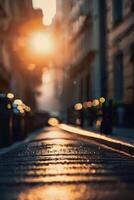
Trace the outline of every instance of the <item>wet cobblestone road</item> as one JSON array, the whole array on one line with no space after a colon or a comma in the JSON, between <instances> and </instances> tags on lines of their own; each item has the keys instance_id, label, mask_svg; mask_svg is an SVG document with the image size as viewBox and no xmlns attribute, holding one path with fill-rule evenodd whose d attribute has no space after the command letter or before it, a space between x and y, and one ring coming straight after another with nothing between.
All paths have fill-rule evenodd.
<instances>
[{"instance_id":1,"label":"wet cobblestone road","mask_svg":"<svg viewBox=\"0 0 134 200\"><path fill-rule=\"evenodd\" d=\"M134 158L122 155L107 149L90 141L87 141L77 136L60 130L56 128L48 128L41 133L35 136L29 141L23 143L7 153L0 156L0 200L6 200L4 199L15 200L68 200L102 200L109 199L107 200L116 199L133 199L134 191Z\"/></svg>"}]
</instances>

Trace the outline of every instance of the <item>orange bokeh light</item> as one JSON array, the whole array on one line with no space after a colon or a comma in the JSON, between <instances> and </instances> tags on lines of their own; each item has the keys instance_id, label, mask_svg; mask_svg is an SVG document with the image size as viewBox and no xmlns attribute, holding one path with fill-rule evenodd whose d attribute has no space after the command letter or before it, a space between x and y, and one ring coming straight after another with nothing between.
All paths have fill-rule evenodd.
<instances>
[{"instance_id":1,"label":"orange bokeh light","mask_svg":"<svg viewBox=\"0 0 134 200\"><path fill-rule=\"evenodd\" d=\"M55 118L51 118L48 120L48 124L52 126L57 126L59 124L59 120Z\"/></svg>"}]
</instances>

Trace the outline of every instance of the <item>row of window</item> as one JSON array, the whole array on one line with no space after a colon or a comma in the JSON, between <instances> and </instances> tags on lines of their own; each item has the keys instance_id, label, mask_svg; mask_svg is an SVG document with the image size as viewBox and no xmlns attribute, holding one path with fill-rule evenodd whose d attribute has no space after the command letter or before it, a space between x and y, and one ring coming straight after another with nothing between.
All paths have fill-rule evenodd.
<instances>
[{"instance_id":1,"label":"row of window","mask_svg":"<svg viewBox=\"0 0 134 200\"><path fill-rule=\"evenodd\" d=\"M114 97L119 100L122 100L124 95L124 74L123 70L124 72L123 67L123 53L121 52L119 53L115 56L114 57L113 66L114 64ZM133 43L130 47L130 64L131 62L133 66L134 64L134 45Z\"/></svg>"},{"instance_id":2,"label":"row of window","mask_svg":"<svg viewBox=\"0 0 134 200\"><path fill-rule=\"evenodd\" d=\"M122 100L123 99L124 85L123 87L124 82L123 67L123 54L121 51L119 54L114 57L114 64L113 62L114 66L114 97L119 100Z\"/></svg>"},{"instance_id":3,"label":"row of window","mask_svg":"<svg viewBox=\"0 0 134 200\"><path fill-rule=\"evenodd\" d=\"M124 0L114 0L112 1L113 5L113 10L112 8L113 12L113 26L117 26L119 23L120 25L120 23L123 19L123 12L124 4ZM131 0L130 3L131 12L134 12L134 0Z\"/></svg>"}]
</instances>

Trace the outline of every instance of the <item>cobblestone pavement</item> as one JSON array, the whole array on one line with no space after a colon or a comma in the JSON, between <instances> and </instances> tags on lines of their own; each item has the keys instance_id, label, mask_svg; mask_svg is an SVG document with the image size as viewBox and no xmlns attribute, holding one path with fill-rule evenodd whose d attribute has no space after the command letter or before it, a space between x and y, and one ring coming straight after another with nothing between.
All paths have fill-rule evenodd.
<instances>
[{"instance_id":1,"label":"cobblestone pavement","mask_svg":"<svg viewBox=\"0 0 134 200\"><path fill-rule=\"evenodd\" d=\"M134 158L128 157L117 153L107 149L98 144L97 144L92 141L87 141L77 136L60 130L56 128L46 128L43 132L35 136L29 141L23 143L14 149L13 149L7 153L0 156L0 200L41 200L88 200L106 200L117 199L132 200L134 195Z\"/></svg>"}]
</instances>

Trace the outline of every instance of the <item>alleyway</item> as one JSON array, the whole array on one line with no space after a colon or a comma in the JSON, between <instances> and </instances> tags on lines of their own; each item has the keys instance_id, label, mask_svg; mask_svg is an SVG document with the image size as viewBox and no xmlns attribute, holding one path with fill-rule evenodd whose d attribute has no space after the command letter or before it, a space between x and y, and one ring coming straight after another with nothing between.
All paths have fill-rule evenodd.
<instances>
[{"instance_id":1,"label":"alleyway","mask_svg":"<svg viewBox=\"0 0 134 200\"><path fill-rule=\"evenodd\" d=\"M126 200L133 199L134 181L134 159L128 156L123 155L107 149L96 143L92 140L88 140L75 134L63 131L57 128L50 128L50 127L32 136L13 149L4 154L0 155L0 199L4 200L6 199L15 200L13 199L22 200L24 199L29 200L73 200L77 199L82 200L88 200L122 199Z\"/></svg>"}]
</instances>

